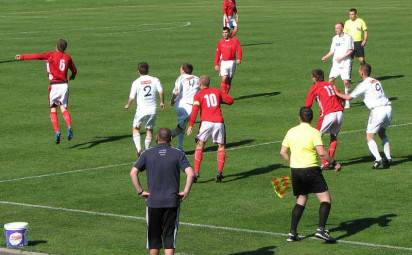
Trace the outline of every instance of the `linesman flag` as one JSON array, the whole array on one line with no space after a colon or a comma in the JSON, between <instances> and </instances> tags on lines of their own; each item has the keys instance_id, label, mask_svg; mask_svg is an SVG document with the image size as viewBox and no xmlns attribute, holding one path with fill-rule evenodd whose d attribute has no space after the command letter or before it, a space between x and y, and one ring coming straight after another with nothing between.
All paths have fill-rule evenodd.
<instances>
[{"instance_id":1,"label":"linesman flag","mask_svg":"<svg viewBox=\"0 0 412 255\"><path fill-rule=\"evenodd\" d=\"M289 189L290 185L290 177L288 176L281 176L280 178L276 177L275 176L272 180L272 184L274 189L274 191L279 198L284 198L286 191Z\"/></svg>"}]
</instances>

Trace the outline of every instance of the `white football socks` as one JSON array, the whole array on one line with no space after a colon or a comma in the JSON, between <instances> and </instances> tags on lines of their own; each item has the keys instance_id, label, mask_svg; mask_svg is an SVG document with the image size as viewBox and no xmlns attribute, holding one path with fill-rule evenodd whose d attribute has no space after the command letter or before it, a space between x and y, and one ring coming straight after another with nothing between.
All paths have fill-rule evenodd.
<instances>
[{"instance_id":1,"label":"white football socks","mask_svg":"<svg viewBox=\"0 0 412 255\"><path fill-rule=\"evenodd\" d=\"M146 137L145 140L145 148L146 150L150 148L150 144L152 139L150 136L150 138Z\"/></svg>"},{"instance_id":2,"label":"white football socks","mask_svg":"<svg viewBox=\"0 0 412 255\"><path fill-rule=\"evenodd\" d=\"M380 155L377 144L376 143L374 140L369 140L371 141L367 141L369 142L367 143L370 151L373 155L375 157L375 161L379 161L383 159L382 158Z\"/></svg>"},{"instance_id":3,"label":"white football socks","mask_svg":"<svg viewBox=\"0 0 412 255\"><path fill-rule=\"evenodd\" d=\"M140 152L141 152L141 146L140 142L141 144L140 139L141 141L140 137L140 134L133 134L133 140L137 151Z\"/></svg>"},{"instance_id":4,"label":"white football socks","mask_svg":"<svg viewBox=\"0 0 412 255\"><path fill-rule=\"evenodd\" d=\"M350 101L349 100L345 100L345 107L346 109L350 108ZM344 88L345 94L349 94L350 90L350 89L346 87Z\"/></svg>"},{"instance_id":5,"label":"white football socks","mask_svg":"<svg viewBox=\"0 0 412 255\"><path fill-rule=\"evenodd\" d=\"M382 142L384 153L387 159L389 160L391 159L390 146L389 142L387 138L383 138L385 139L382 139Z\"/></svg>"}]
</instances>

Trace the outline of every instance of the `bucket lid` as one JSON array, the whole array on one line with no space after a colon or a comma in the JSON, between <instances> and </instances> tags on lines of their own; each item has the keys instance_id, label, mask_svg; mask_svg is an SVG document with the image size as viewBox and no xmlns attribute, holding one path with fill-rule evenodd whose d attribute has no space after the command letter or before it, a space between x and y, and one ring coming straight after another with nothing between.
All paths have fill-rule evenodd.
<instances>
[{"instance_id":1,"label":"bucket lid","mask_svg":"<svg viewBox=\"0 0 412 255\"><path fill-rule=\"evenodd\" d=\"M27 229L28 225L28 223L26 222L11 222L13 223L8 223L4 225L4 229L7 230L16 230Z\"/></svg>"}]
</instances>

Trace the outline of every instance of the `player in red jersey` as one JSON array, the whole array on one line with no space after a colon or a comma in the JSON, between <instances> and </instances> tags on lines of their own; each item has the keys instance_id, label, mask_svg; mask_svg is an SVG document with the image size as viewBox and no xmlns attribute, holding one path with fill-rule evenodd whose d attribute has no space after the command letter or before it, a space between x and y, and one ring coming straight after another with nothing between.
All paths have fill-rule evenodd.
<instances>
[{"instance_id":1,"label":"player in red jersey","mask_svg":"<svg viewBox=\"0 0 412 255\"><path fill-rule=\"evenodd\" d=\"M69 95L67 74L69 68L71 72L70 80L74 80L77 74L77 70L70 55L66 54L65 51L67 47L67 42L63 39L59 39L56 46L56 50L54 51L42 53L26 54L16 55L15 60L41 60L45 61L50 84L49 87L49 97L50 117L54 133L54 137L56 144L60 143L61 136L57 114L57 107L60 107L61 112L66 124L68 130L67 137L70 141L73 137L72 123L71 116L68 110L68 99Z\"/></svg>"},{"instance_id":2,"label":"player in red jersey","mask_svg":"<svg viewBox=\"0 0 412 255\"><path fill-rule=\"evenodd\" d=\"M201 124L199 132L197 136L198 141L196 146L194 158L194 168L196 175L195 182L199 176L200 166L202 159L203 151L206 143L209 138L212 137L214 144L218 143L217 159L218 169L217 171L216 182L222 182L223 178L222 174L225 162L225 146L226 140L224 120L222 114L220 105L223 103L230 105L234 102L233 98L227 94L216 88L210 88L210 78L207 76L200 76L199 81L201 90L195 95L192 110L189 121L189 126L187 130L187 135L191 134L195 122L199 111L200 111Z\"/></svg>"},{"instance_id":3,"label":"player in red jersey","mask_svg":"<svg viewBox=\"0 0 412 255\"><path fill-rule=\"evenodd\" d=\"M218 42L214 61L215 69L221 77L221 87L222 91L228 94L230 90L231 84L232 79L236 69L236 65L240 64L242 59L242 49L239 40L230 36L230 29L224 26L222 34L223 38Z\"/></svg>"},{"instance_id":4,"label":"player in red jersey","mask_svg":"<svg viewBox=\"0 0 412 255\"><path fill-rule=\"evenodd\" d=\"M223 3L223 27L228 27L233 30L231 35L232 37L236 36L238 29L238 13L235 0L224 0Z\"/></svg>"},{"instance_id":5,"label":"player in red jersey","mask_svg":"<svg viewBox=\"0 0 412 255\"><path fill-rule=\"evenodd\" d=\"M321 69L316 69L312 71L312 80L314 83L311 87L306 98L305 106L311 108L314 100L316 99L320 110L320 114L317 126L317 128L321 133L322 135L326 133L330 133L329 157L333 158L336 150L337 142L337 136L340 130L342 124L344 107L343 106L343 101L336 95L334 91L332 82L324 81L324 73ZM324 169L332 167L327 161L322 161L322 168Z\"/></svg>"}]
</instances>

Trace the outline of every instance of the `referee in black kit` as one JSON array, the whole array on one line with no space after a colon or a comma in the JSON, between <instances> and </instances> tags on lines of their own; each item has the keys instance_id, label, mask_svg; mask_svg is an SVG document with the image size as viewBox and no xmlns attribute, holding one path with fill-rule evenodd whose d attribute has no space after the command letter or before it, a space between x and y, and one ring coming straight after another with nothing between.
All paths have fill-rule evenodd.
<instances>
[{"instance_id":1,"label":"referee in black kit","mask_svg":"<svg viewBox=\"0 0 412 255\"><path fill-rule=\"evenodd\" d=\"M147 210L146 215L148 227L147 239L147 246L150 255L158 255L162 247L165 251L165 255L173 255L176 245L176 236L178 228L179 210L180 201L186 199L190 192L194 176L194 172L184 152L170 146L171 136L171 130L166 128L160 128L157 137L157 146L144 151L131 169L130 176L133 184L139 197L147 199ZM144 190L140 183L138 174L146 169L148 191ZM187 174L184 191L179 192L181 169Z\"/></svg>"},{"instance_id":2,"label":"referee in black kit","mask_svg":"<svg viewBox=\"0 0 412 255\"><path fill-rule=\"evenodd\" d=\"M287 240L290 242L302 240L297 231L297 227L304 210L308 198L308 194L315 193L320 203L319 214L319 224L315 236L328 242L335 242L336 240L330 236L328 231L325 228L331 207L331 200L327 185L319 166L317 156L331 163L329 164L335 167L335 170L339 171L341 166L328 156L324 149L320 133L317 129L313 128L310 124L313 118L313 111L309 108L305 107L301 107L299 112L300 118L300 124L290 129L283 140L280 152L281 156L290 164L292 181L293 192L296 197L296 204L292 211L291 228Z\"/></svg>"}]
</instances>

